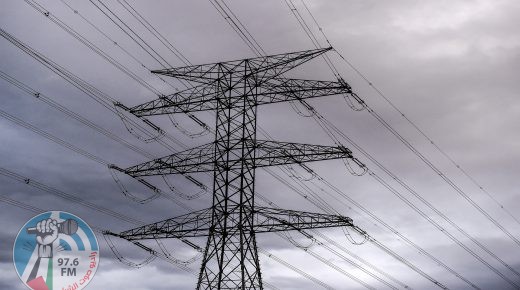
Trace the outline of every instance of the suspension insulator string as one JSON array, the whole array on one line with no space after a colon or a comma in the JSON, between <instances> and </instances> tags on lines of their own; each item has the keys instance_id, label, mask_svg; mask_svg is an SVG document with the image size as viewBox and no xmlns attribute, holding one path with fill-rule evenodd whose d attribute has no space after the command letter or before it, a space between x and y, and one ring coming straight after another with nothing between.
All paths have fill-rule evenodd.
<instances>
[{"instance_id":1,"label":"suspension insulator string","mask_svg":"<svg viewBox=\"0 0 520 290\"><path fill-rule=\"evenodd\" d=\"M306 170L310 175L310 177L305 177L301 174L296 171L293 166L287 166L287 168L289 172L289 176L292 178L294 178L303 181L310 181L316 178L316 173L306 166L302 164L299 165Z\"/></svg>"},{"instance_id":2,"label":"suspension insulator string","mask_svg":"<svg viewBox=\"0 0 520 290\"><path fill-rule=\"evenodd\" d=\"M367 173L368 169L368 167L356 158L343 158L342 160L345 165L345 166L349 172L350 173L355 176L361 176ZM357 171L353 169L351 163L350 165L349 159L351 159L361 170L362 171Z\"/></svg>"},{"instance_id":3,"label":"suspension insulator string","mask_svg":"<svg viewBox=\"0 0 520 290\"><path fill-rule=\"evenodd\" d=\"M136 263L129 260L124 257L119 251L116 247L109 234L103 233L103 237L107 244L109 248L118 261L132 268L137 269L141 268L147 265L156 259L158 257L153 254L152 252L146 259L139 263Z\"/></svg>"},{"instance_id":4,"label":"suspension insulator string","mask_svg":"<svg viewBox=\"0 0 520 290\"><path fill-rule=\"evenodd\" d=\"M157 198L162 194L161 190L142 179L138 178L136 180L150 189L154 192L152 195L144 199L136 196L129 191L121 181L116 171L124 172L122 169L112 164L111 163L108 167L111 175L115 182L118 186L124 196L137 203L144 204L149 202Z\"/></svg>"},{"instance_id":5,"label":"suspension insulator string","mask_svg":"<svg viewBox=\"0 0 520 290\"><path fill-rule=\"evenodd\" d=\"M315 245L316 241L316 239L310 235L300 231L299 232L304 235L304 236L310 240L310 243L306 245L304 245L298 242L294 238L290 233L290 231L282 231L281 234L292 244L296 247L306 250L311 248L311 247Z\"/></svg>"},{"instance_id":6,"label":"suspension insulator string","mask_svg":"<svg viewBox=\"0 0 520 290\"><path fill-rule=\"evenodd\" d=\"M173 186L166 175L162 175L162 178L167 186L170 190L172 192L176 195L186 200L191 200L196 199L207 193L207 189L206 187L202 187L199 191L194 194L189 195L182 192Z\"/></svg>"},{"instance_id":7,"label":"suspension insulator string","mask_svg":"<svg viewBox=\"0 0 520 290\"><path fill-rule=\"evenodd\" d=\"M310 113L304 113L298 106L295 101L289 101L289 103L294 111L300 116L305 118L312 117L316 114L315 113L313 110L306 110Z\"/></svg>"},{"instance_id":8,"label":"suspension insulator string","mask_svg":"<svg viewBox=\"0 0 520 290\"><path fill-rule=\"evenodd\" d=\"M368 241L369 237L367 233L364 231L363 231L356 227L353 227L357 230L355 231L359 233L363 236L363 240L360 242L356 241L352 236L349 231L346 227L343 227L341 228L344 234L348 241L355 245L360 245L364 244Z\"/></svg>"},{"instance_id":9,"label":"suspension insulator string","mask_svg":"<svg viewBox=\"0 0 520 290\"><path fill-rule=\"evenodd\" d=\"M193 256L193 257L186 260L182 260L174 257L171 253L171 252L167 250L165 246L160 240L156 239L155 240L157 244L158 244L159 248L167 259L173 263L186 266L193 263L194 262L201 258L203 253L199 251L196 252L198 253Z\"/></svg>"},{"instance_id":10,"label":"suspension insulator string","mask_svg":"<svg viewBox=\"0 0 520 290\"><path fill-rule=\"evenodd\" d=\"M211 132L209 128L206 124L202 123L198 124L202 127L202 131L198 132L195 133L191 132L185 128L170 114L167 115L173 126L177 129L183 134L191 138L195 138L203 136ZM191 119L191 114L190 117Z\"/></svg>"},{"instance_id":11,"label":"suspension insulator string","mask_svg":"<svg viewBox=\"0 0 520 290\"><path fill-rule=\"evenodd\" d=\"M116 101L114 104L115 111L118 116L121 120L126 130L133 136L137 139L146 143L149 143L158 141L165 136L165 131L160 128L147 119L145 118L140 118L143 122L152 128L158 133L154 136L146 137L136 131L129 123L126 116L123 114L122 110L128 111L128 108Z\"/></svg>"}]
</instances>

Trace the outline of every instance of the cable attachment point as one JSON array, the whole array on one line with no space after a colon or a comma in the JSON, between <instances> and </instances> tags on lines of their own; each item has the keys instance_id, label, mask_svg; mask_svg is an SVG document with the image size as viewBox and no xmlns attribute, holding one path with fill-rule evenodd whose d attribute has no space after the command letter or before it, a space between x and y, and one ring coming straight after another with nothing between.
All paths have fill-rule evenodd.
<instances>
[{"instance_id":1,"label":"cable attachment point","mask_svg":"<svg viewBox=\"0 0 520 290\"><path fill-rule=\"evenodd\" d=\"M350 92L352 92L352 88L351 87L342 77L338 77L338 82L346 89Z\"/></svg>"},{"instance_id":2,"label":"cable attachment point","mask_svg":"<svg viewBox=\"0 0 520 290\"><path fill-rule=\"evenodd\" d=\"M316 114L316 109L305 102L299 101L299 103L303 105L307 111L309 113L304 113L304 111L300 109L296 103L295 102L297 101L289 101L289 103L293 109L299 116L304 117L306 118L315 116Z\"/></svg>"},{"instance_id":3,"label":"cable attachment point","mask_svg":"<svg viewBox=\"0 0 520 290\"><path fill-rule=\"evenodd\" d=\"M110 236L121 237L118 235L108 231L104 231L103 233L103 237L107 244L109 248L116 258L119 261L124 264L130 267L138 269L150 263L156 259L155 253L150 252L150 256L143 261L139 263L136 263L129 260L122 256L122 255L116 247ZM134 242L134 244L144 249L149 249L149 248L137 242Z\"/></svg>"},{"instance_id":4,"label":"cable attachment point","mask_svg":"<svg viewBox=\"0 0 520 290\"><path fill-rule=\"evenodd\" d=\"M202 127L202 131L198 132L191 132L187 129L180 125L180 123L170 114L168 114L168 117L175 128L176 128L183 134L191 138L201 137L210 133L210 127L192 114L187 113L187 115L201 127Z\"/></svg>"},{"instance_id":5,"label":"cable attachment point","mask_svg":"<svg viewBox=\"0 0 520 290\"><path fill-rule=\"evenodd\" d=\"M342 160L346 167L349 172L350 173L355 176L361 176L365 174L368 170L367 166L356 158L352 157L350 158L343 158ZM350 165L349 159L353 161L357 166L357 167L361 169L360 172L358 169L357 171L353 169L351 163Z\"/></svg>"},{"instance_id":6,"label":"cable attachment point","mask_svg":"<svg viewBox=\"0 0 520 290\"><path fill-rule=\"evenodd\" d=\"M354 92L353 91L351 87L343 78L339 77L338 76L338 80L347 91L343 96L343 97L345 101L352 110L357 111L361 111L365 109L366 109L366 104L363 99L362 99Z\"/></svg>"},{"instance_id":7,"label":"cable attachment point","mask_svg":"<svg viewBox=\"0 0 520 290\"><path fill-rule=\"evenodd\" d=\"M130 111L130 109L121 103L119 102L114 102L113 104L116 108L120 108L126 111Z\"/></svg>"},{"instance_id":8,"label":"cable attachment point","mask_svg":"<svg viewBox=\"0 0 520 290\"><path fill-rule=\"evenodd\" d=\"M186 266L196 261L202 257L202 251L197 251L197 252L193 257L186 260L182 260L173 256L167 249L163 243L160 240L156 239L155 240L161 251L164 255L169 261L178 265Z\"/></svg>"},{"instance_id":9,"label":"cable attachment point","mask_svg":"<svg viewBox=\"0 0 520 290\"><path fill-rule=\"evenodd\" d=\"M108 167L111 175L115 182L118 186L124 196L132 200L141 204L147 203L159 197L162 193L160 189L154 186L145 180L140 178L136 178L132 177L142 184L144 185L155 193L150 196L143 199L136 196L129 192L119 178L116 172L117 171L127 174L125 170L113 164L109 164Z\"/></svg>"},{"instance_id":10,"label":"cable attachment point","mask_svg":"<svg viewBox=\"0 0 520 290\"><path fill-rule=\"evenodd\" d=\"M290 173L289 174L290 177L303 181L310 181L316 178L317 176L317 174L310 168L306 165L302 163L299 163L301 164L297 164L301 167L307 172L311 175L309 177L305 177L301 174L296 171L293 166L288 165L287 168Z\"/></svg>"},{"instance_id":11,"label":"cable attachment point","mask_svg":"<svg viewBox=\"0 0 520 290\"><path fill-rule=\"evenodd\" d=\"M188 175L184 175L185 178L189 180L200 188L205 191L208 191L208 187L204 184L192 177L193 176Z\"/></svg>"},{"instance_id":12,"label":"cable attachment point","mask_svg":"<svg viewBox=\"0 0 520 290\"><path fill-rule=\"evenodd\" d=\"M347 227L342 227L342 230L346 237L348 241L355 245L361 245L365 243L369 240L370 237L369 236L366 232L362 230L358 227L356 226L352 226L356 232L362 236L363 236L363 240L360 242L354 240Z\"/></svg>"},{"instance_id":13,"label":"cable attachment point","mask_svg":"<svg viewBox=\"0 0 520 290\"><path fill-rule=\"evenodd\" d=\"M306 245L304 245L296 241L290 233L290 231L284 231L280 233L284 236L285 236L288 241L293 245L299 248L306 250L310 249L311 247L315 245L316 241L316 239L311 235L304 232L300 230L297 231L300 233L310 240L310 243Z\"/></svg>"},{"instance_id":14,"label":"cable attachment point","mask_svg":"<svg viewBox=\"0 0 520 290\"><path fill-rule=\"evenodd\" d=\"M204 194L207 193L207 187L203 184L196 180L192 177L188 175L186 178L193 182L199 187L200 187L200 190L194 194L189 195L182 192L175 188L168 179L167 176L163 175L162 174L162 178L167 186L170 190L172 192L182 198L186 200L192 200L200 197Z\"/></svg>"},{"instance_id":15,"label":"cable attachment point","mask_svg":"<svg viewBox=\"0 0 520 290\"><path fill-rule=\"evenodd\" d=\"M364 101L355 93L352 92L352 93L342 95L345 101L350 108L355 111L362 111L366 109L366 105ZM354 104L357 103L358 105ZM354 100L354 101L352 100L353 98Z\"/></svg>"},{"instance_id":16,"label":"cable attachment point","mask_svg":"<svg viewBox=\"0 0 520 290\"><path fill-rule=\"evenodd\" d=\"M122 111L131 112L131 109L119 102L114 102L113 104L117 114L120 118L128 132L136 138L146 143L151 143L149 142L157 141L163 137L164 137L165 133L161 128L154 124L152 122L145 118L140 117L139 119L149 126L158 133L154 137L153 134L146 132L144 128L138 128L142 133L146 133L147 137L144 136L136 131L130 124L130 120L126 117Z\"/></svg>"},{"instance_id":17,"label":"cable attachment point","mask_svg":"<svg viewBox=\"0 0 520 290\"><path fill-rule=\"evenodd\" d=\"M185 239L181 239L182 242L196 250L200 253L203 253L204 251L204 249L202 248L190 241Z\"/></svg>"}]
</instances>

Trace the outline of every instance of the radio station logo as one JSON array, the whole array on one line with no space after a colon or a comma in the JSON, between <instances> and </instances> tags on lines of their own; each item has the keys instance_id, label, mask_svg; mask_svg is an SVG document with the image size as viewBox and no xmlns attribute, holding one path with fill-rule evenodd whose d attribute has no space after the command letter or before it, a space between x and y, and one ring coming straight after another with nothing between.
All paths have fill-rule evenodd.
<instances>
[{"instance_id":1,"label":"radio station logo","mask_svg":"<svg viewBox=\"0 0 520 290\"><path fill-rule=\"evenodd\" d=\"M70 213L59 211L50 211L35 216L24 225L16 237L13 253L14 266L19 277L25 285L34 290L74 290L83 289L92 279L99 265L99 246L95 235L91 228L80 218Z\"/></svg>"}]
</instances>

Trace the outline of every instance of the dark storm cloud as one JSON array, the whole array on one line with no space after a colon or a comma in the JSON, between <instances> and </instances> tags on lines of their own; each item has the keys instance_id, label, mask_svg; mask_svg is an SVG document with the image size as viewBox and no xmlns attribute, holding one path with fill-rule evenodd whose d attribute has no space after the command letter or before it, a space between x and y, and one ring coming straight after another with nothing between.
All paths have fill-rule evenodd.
<instances>
[{"instance_id":1,"label":"dark storm cloud","mask_svg":"<svg viewBox=\"0 0 520 290\"><path fill-rule=\"evenodd\" d=\"M519 2L514 0L398 1L349 0L345 1L306 1L334 46L363 72L412 120L510 210L515 214L520 205L517 179L520 156L518 81L520 63ZM0 154L1 166L76 196L147 223L187 212L163 197L141 206L128 200L119 192L106 167L51 142L4 119L0 119ZM377 159L394 171L426 198L515 269L520 268L516 245L472 208L365 112L352 112L340 96L308 101ZM351 177L340 161L327 161L309 165L315 170L375 214L484 289L511 289L508 285L369 177ZM0 12L0 27L12 34L126 105L134 105L153 99L154 95L120 72L22 1L5 1ZM207 1L136 1L131 3L194 64L255 56ZM0 109L121 167L133 165L148 159L91 130L5 82L0 80ZM129 135L118 118L6 41L0 38L0 69L107 129L157 156L166 156L170 151L154 143L143 143ZM226 1L267 53L279 53L313 48L284 1ZM377 95L363 80L335 55L330 53L343 76L362 97L409 140L517 237L520 233L518 224L471 183ZM196 281L195 274L189 274L160 259L137 271L122 265L105 249L102 263L91 288L171 289L172 280L177 289L191 289ZM93 226L118 231L136 226L0 175L0 194L46 210L57 209L73 212ZM452 289L469 289L467 285L398 240L344 200L339 202L308 182L310 187L343 214L351 216L361 227ZM334 144L311 119L298 116L287 103L259 108L259 124L279 140L329 145ZM272 234L258 236L259 245L339 289L355 289L360 286ZM59 1L46 1L44 7L166 94L173 91L84 22ZM18 230L34 214L0 202L1 231L0 238L0 289L22 289L11 264L12 243ZM370 244L352 246L340 231L325 231L329 236L365 259L379 266L416 289L435 289L434 285ZM257 191L282 207L312 211L322 211L265 172L258 170ZM151 69L162 68L89 3L67 1ZM316 289L316 285L261 255L262 270L267 280L282 289ZM106 1L175 67L183 64L125 13L117 3ZM334 78L322 60L314 60L290 76L328 80ZM188 147L211 141L212 135L192 139L183 135L164 118L151 118ZM137 262L146 258L146 253L121 241L116 242L123 255ZM192 254L182 243L167 242L172 254L187 259ZM171 181L189 195L198 189L181 177L172 177ZM143 196L152 194L134 181L120 176L130 190ZM195 209L208 207L212 198L207 194L198 199L184 202ZM372 281L330 253L323 252L324 256L366 280ZM178 119L190 129L197 128L191 120L179 115ZM214 114L201 112L198 116L212 125ZM354 154L376 171L376 167L354 149ZM485 256L498 269L512 275L494 260ZM161 179L150 179L163 189L168 189ZM211 186L210 176L196 176ZM197 273L200 260L189 266ZM300 2L294 2L307 17ZM440 225L452 229L438 217ZM465 244L472 242L456 234ZM296 233L297 241L306 242ZM313 30L321 37L309 18ZM202 246L205 240L194 240Z\"/></svg>"}]
</instances>

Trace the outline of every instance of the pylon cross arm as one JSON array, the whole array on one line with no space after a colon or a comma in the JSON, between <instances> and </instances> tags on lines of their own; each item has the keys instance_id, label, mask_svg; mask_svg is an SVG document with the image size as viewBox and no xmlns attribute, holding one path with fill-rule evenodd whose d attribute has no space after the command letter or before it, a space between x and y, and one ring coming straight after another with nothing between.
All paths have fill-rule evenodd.
<instances>
[{"instance_id":1,"label":"pylon cross arm","mask_svg":"<svg viewBox=\"0 0 520 290\"><path fill-rule=\"evenodd\" d=\"M206 64L156 70L151 71L154 73L168 76L204 84L210 84L218 81L228 75L240 75L247 77L253 74L258 74L265 79L275 77L288 71L332 49L332 47L311 50L273 55L246 59Z\"/></svg>"},{"instance_id":2,"label":"pylon cross arm","mask_svg":"<svg viewBox=\"0 0 520 290\"><path fill-rule=\"evenodd\" d=\"M273 78L262 84L262 91L258 95L258 104L263 104L293 101L312 98L342 94L351 94L353 89L344 81L326 81L302 79L280 78Z\"/></svg>"},{"instance_id":3,"label":"pylon cross arm","mask_svg":"<svg viewBox=\"0 0 520 290\"><path fill-rule=\"evenodd\" d=\"M260 140L248 140L244 143L236 141L237 146L229 151L230 162L228 164L230 170L238 169L245 157L241 157L242 148L242 144L249 148L256 149L255 158L245 158L245 161L257 167L261 167L326 160L344 158L353 158L352 151L345 147L339 146L330 146L283 142ZM214 143L209 143L189 150L179 152L165 157L156 159L124 169L123 172L133 177L172 174L181 174L213 171L215 167L215 160Z\"/></svg>"},{"instance_id":4,"label":"pylon cross arm","mask_svg":"<svg viewBox=\"0 0 520 290\"><path fill-rule=\"evenodd\" d=\"M211 223L211 217L212 213L211 208L206 209L179 216L150 224L141 226L124 231L118 234L110 232L106 233L112 235L128 240L158 239L163 238L183 238L201 236L207 236Z\"/></svg>"},{"instance_id":5,"label":"pylon cross arm","mask_svg":"<svg viewBox=\"0 0 520 290\"><path fill-rule=\"evenodd\" d=\"M353 221L351 218L339 215L334 215L299 211L262 207L255 207L255 233L285 231L295 230L300 231L308 229L335 227L354 227Z\"/></svg>"},{"instance_id":6,"label":"pylon cross arm","mask_svg":"<svg viewBox=\"0 0 520 290\"><path fill-rule=\"evenodd\" d=\"M214 110L217 98L219 94L214 85L198 85L200 86L191 87L185 90L177 92L173 94L162 96L156 99L130 108L126 108L129 112L139 117L145 116L175 113L182 113L199 111Z\"/></svg>"},{"instance_id":7,"label":"pylon cross arm","mask_svg":"<svg viewBox=\"0 0 520 290\"><path fill-rule=\"evenodd\" d=\"M346 147L340 146L330 146L307 144L287 142L282 142L263 140L256 140L255 145L256 149L255 166L258 167L272 166L299 163L345 158L353 158L352 151Z\"/></svg>"},{"instance_id":8,"label":"pylon cross arm","mask_svg":"<svg viewBox=\"0 0 520 290\"><path fill-rule=\"evenodd\" d=\"M274 78L263 83L256 83L258 86L255 92L256 99L254 105L262 105L281 102L293 101L339 94L348 94L352 93L350 86L343 81L324 81L300 79L280 78ZM215 85L202 85L194 87L141 104L130 108L125 108L131 113L139 117L155 115L171 114L212 110L216 110L219 102L219 96L223 93L217 91ZM243 105L243 99L252 97L248 90L244 90L244 82L239 82L227 88L234 93L226 101L230 107Z\"/></svg>"},{"instance_id":9,"label":"pylon cross arm","mask_svg":"<svg viewBox=\"0 0 520 290\"><path fill-rule=\"evenodd\" d=\"M142 176L162 175L167 174L181 174L212 171L214 167L213 165L214 155L214 143L209 143L199 146L164 157L152 160L123 169L123 172L133 177Z\"/></svg>"},{"instance_id":10,"label":"pylon cross arm","mask_svg":"<svg viewBox=\"0 0 520 290\"><path fill-rule=\"evenodd\" d=\"M212 225L216 223L218 219L227 219L236 227L240 226L240 211L235 211L231 213L212 216L212 209L208 208L203 210L142 226L119 233L120 234L108 233L124 239L132 241L136 240L174 238L203 237L208 236L211 231L216 231ZM339 215L334 215L263 207L258 207L253 210L253 232L258 233L284 231L313 229L343 226L348 227L355 227L351 218ZM226 229L228 233L239 233L238 229L230 228ZM246 210L251 212L251 208Z\"/></svg>"}]
</instances>

